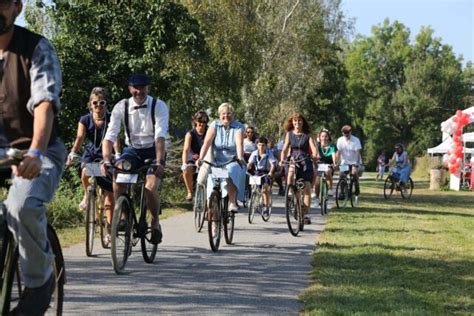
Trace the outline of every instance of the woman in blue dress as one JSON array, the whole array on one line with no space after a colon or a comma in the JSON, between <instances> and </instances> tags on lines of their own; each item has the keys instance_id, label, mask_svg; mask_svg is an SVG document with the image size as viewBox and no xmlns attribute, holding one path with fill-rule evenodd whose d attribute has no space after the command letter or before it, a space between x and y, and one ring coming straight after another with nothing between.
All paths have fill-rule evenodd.
<instances>
[{"instance_id":1,"label":"woman in blue dress","mask_svg":"<svg viewBox=\"0 0 474 316\"><path fill-rule=\"evenodd\" d=\"M229 103L223 103L218 107L219 119L212 122L209 127L200 153L200 157L205 157L211 146L213 151L215 163L222 164L235 157L240 161L227 164L226 168L229 174L226 187L229 197L229 210L233 212L238 212L237 200L244 201L245 179L246 174L243 165L245 167L243 145L243 132L244 128L242 124L234 119L234 107ZM208 183L207 187L208 193L208 197L212 189L212 183L208 177ZM196 164L200 165L203 160L199 160Z\"/></svg>"},{"instance_id":2,"label":"woman in blue dress","mask_svg":"<svg viewBox=\"0 0 474 316\"><path fill-rule=\"evenodd\" d=\"M87 206L87 188L89 184L89 177L84 170L87 163L102 161L102 140L105 135L108 124L110 121L110 114L107 110L107 102L108 94L106 89L102 87L94 87L89 98L88 107L90 112L80 118L78 126L77 135L73 146L66 162L67 167L71 164L74 156L79 152L85 139L89 141L84 150L81 161L81 180L84 190L84 195L79 207L81 210L85 210ZM106 211L107 219L107 223L111 222L112 211L114 206L114 201L112 191L112 183L105 178L97 178L97 182L104 190L105 196L104 207ZM120 145L117 141L114 148L117 154L120 149Z\"/></svg>"}]
</instances>

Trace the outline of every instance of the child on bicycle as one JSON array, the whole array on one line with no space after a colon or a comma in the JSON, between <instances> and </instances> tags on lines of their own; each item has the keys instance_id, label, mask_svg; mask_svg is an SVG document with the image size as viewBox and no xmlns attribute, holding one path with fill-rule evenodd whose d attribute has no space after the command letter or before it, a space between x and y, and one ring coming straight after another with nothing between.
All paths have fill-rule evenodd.
<instances>
[{"instance_id":1,"label":"child on bicycle","mask_svg":"<svg viewBox=\"0 0 474 316\"><path fill-rule=\"evenodd\" d=\"M269 213L271 186L272 182L270 178L273 176L274 171L277 161L273 154L271 150L267 148L268 140L264 137L260 137L257 141L257 149L252 152L249 158L247 169L251 171L254 167L254 175L260 176L265 175L262 179L262 191L264 208L263 215L267 217Z\"/></svg>"}]
</instances>

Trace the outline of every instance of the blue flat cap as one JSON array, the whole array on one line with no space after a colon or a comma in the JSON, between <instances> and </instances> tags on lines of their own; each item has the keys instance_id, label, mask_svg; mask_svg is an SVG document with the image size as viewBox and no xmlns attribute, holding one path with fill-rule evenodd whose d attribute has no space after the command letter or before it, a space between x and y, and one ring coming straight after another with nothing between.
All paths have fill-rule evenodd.
<instances>
[{"instance_id":1,"label":"blue flat cap","mask_svg":"<svg viewBox=\"0 0 474 316\"><path fill-rule=\"evenodd\" d=\"M128 80L128 84L132 86L145 86L150 84L150 78L145 74L134 74L130 76Z\"/></svg>"}]
</instances>

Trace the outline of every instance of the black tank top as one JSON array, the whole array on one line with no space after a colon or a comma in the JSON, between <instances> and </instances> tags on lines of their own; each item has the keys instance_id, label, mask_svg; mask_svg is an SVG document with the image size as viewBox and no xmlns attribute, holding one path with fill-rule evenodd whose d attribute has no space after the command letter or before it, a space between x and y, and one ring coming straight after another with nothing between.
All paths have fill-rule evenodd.
<instances>
[{"instance_id":1,"label":"black tank top","mask_svg":"<svg viewBox=\"0 0 474 316\"><path fill-rule=\"evenodd\" d=\"M193 153L198 154L199 154L204 141L205 136L207 131L207 127L205 131L202 135L199 135L195 129L192 129L190 132L192 138L191 143L191 149Z\"/></svg>"},{"instance_id":2,"label":"black tank top","mask_svg":"<svg viewBox=\"0 0 474 316\"><path fill-rule=\"evenodd\" d=\"M309 144L309 137L308 135L303 133L304 134L297 135L292 131L289 132L289 137L291 152L291 156L296 159L301 159L301 158L309 156L310 145Z\"/></svg>"}]
</instances>

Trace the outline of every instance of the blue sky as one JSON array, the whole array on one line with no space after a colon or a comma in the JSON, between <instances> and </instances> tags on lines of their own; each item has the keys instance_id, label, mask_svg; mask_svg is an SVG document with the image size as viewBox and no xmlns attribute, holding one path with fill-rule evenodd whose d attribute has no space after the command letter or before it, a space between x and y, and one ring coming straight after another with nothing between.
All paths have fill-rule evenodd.
<instances>
[{"instance_id":1,"label":"blue sky","mask_svg":"<svg viewBox=\"0 0 474 316\"><path fill-rule=\"evenodd\" d=\"M391 22L398 20L411 30L412 39L417 34L422 26L431 26L434 31L434 36L442 38L442 43L452 46L454 53L458 56L462 54L464 58L464 64L468 61L474 61L474 0L343 0L342 5L344 11L347 17L355 18L355 32L364 35L370 35L372 26L381 24L385 18L389 18ZM24 24L23 16L20 16L17 22L22 25Z\"/></svg>"},{"instance_id":2,"label":"blue sky","mask_svg":"<svg viewBox=\"0 0 474 316\"><path fill-rule=\"evenodd\" d=\"M464 58L464 64L468 61L474 61L474 0L343 0L342 7L347 17L351 17L356 19L355 26L355 32L366 36L370 35L372 26L381 24L385 18L389 18L391 22L396 20L400 22L410 29L412 40L418 32L422 26L430 26L434 31L434 36L441 38L441 43L451 45L454 53L458 56L462 54Z\"/></svg>"}]
</instances>

